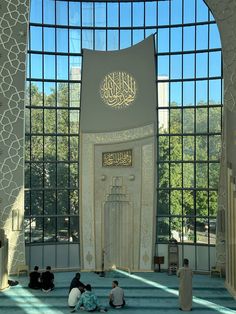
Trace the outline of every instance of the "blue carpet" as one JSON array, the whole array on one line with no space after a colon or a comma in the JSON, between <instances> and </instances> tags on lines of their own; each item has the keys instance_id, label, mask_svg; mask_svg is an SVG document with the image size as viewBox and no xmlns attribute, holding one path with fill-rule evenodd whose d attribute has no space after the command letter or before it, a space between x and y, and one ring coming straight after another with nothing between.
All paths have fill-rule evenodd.
<instances>
[{"instance_id":1,"label":"blue carpet","mask_svg":"<svg viewBox=\"0 0 236 314\"><path fill-rule=\"evenodd\" d=\"M175 276L169 276L165 273L139 273L128 275L123 272L117 273L115 272L107 273L105 277L99 277L96 273L81 273L81 280L82 282L91 284L102 305L108 307L108 311L112 313L136 314L173 313L181 313L178 308L178 278ZM24 314L34 314L71 313L67 305L68 289L74 273L68 272L63 273L55 273L55 283L56 289L49 293L44 293L40 291L28 289L28 278L25 276L15 277L11 277L12 280L18 280L20 284L0 292L0 306L1 314L16 314L20 313ZM193 293L194 297L193 308L193 313L208 314L216 313L227 314L236 313L236 303L224 287L224 280L220 278L211 278L206 275L195 275L193 279ZM114 279L119 281L119 285L124 288L127 306L122 309L111 309L108 305L108 297L111 287L111 283Z\"/></svg>"}]
</instances>

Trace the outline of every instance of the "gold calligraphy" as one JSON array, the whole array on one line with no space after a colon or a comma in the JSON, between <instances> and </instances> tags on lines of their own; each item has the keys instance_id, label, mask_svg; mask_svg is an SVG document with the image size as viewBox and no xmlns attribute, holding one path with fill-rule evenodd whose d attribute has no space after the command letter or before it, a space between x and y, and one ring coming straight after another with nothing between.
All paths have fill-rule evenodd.
<instances>
[{"instance_id":1,"label":"gold calligraphy","mask_svg":"<svg viewBox=\"0 0 236 314\"><path fill-rule=\"evenodd\" d=\"M130 149L131 150L127 150L115 152L106 152L102 154L102 163L103 167L127 167L132 166L132 150Z\"/></svg>"},{"instance_id":2,"label":"gold calligraphy","mask_svg":"<svg viewBox=\"0 0 236 314\"><path fill-rule=\"evenodd\" d=\"M119 109L128 107L129 105L133 103L136 97L137 91L137 85L135 80L129 73L124 72L116 71L118 72L113 72L106 75L101 84L100 89L100 94L105 104L115 109Z\"/></svg>"}]
</instances>

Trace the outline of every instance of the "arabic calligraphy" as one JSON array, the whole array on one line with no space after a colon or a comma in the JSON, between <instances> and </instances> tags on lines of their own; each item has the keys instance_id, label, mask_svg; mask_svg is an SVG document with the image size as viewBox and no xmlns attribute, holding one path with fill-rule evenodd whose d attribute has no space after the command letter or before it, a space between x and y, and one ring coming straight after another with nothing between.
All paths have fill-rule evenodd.
<instances>
[{"instance_id":1,"label":"arabic calligraphy","mask_svg":"<svg viewBox=\"0 0 236 314\"><path fill-rule=\"evenodd\" d=\"M129 105L133 103L136 97L137 91L137 85L135 80L129 73L117 71L118 72L113 72L106 75L101 84L100 89L100 93L101 97L105 104L115 109L119 109L128 107Z\"/></svg>"},{"instance_id":2,"label":"arabic calligraphy","mask_svg":"<svg viewBox=\"0 0 236 314\"><path fill-rule=\"evenodd\" d=\"M113 152L106 152L102 154L102 163L103 167L127 167L132 166L132 150L130 149L128 150Z\"/></svg>"}]
</instances>

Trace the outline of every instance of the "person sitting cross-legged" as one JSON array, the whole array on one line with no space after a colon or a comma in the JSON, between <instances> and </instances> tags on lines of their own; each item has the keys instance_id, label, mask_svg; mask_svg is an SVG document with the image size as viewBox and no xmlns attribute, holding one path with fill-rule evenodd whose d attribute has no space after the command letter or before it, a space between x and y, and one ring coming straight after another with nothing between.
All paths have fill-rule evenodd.
<instances>
[{"instance_id":1,"label":"person sitting cross-legged","mask_svg":"<svg viewBox=\"0 0 236 314\"><path fill-rule=\"evenodd\" d=\"M29 276L30 277L30 281L28 285L29 288L34 289L40 289L41 287L40 275L39 268L40 267L36 266L34 267L34 271L31 272Z\"/></svg>"},{"instance_id":2,"label":"person sitting cross-legged","mask_svg":"<svg viewBox=\"0 0 236 314\"><path fill-rule=\"evenodd\" d=\"M106 309L101 307L96 296L92 291L91 285L89 284L88 283L85 287L85 292L81 294L80 298L77 304L73 310L70 312L75 312L75 311L80 309L89 312L93 312L97 311L104 312L108 311Z\"/></svg>"},{"instance_id":3,"label":"person sitting cross-legged","mask_svg":"<svg viewBox=\"0 0 236 314\"><path fill-rule=\"evenodd\" d=\"M42 285L42 291L44 292L48 292L54 289L54 276L52 272L51 271L51 266L47 266L46 269L46 271L42 273L41 279Z\"/></svg>"},{"instance_id":4,"label":"person sitting cross-legged","mask_svg":"<svg viewBox=\"0 0 236 314\"><path fill-rule=\"evenodd\" d=\"M122 308L125 304L124 296L124 292L123 289L118 286L118 280L117 282L116 280L112 282L112 289L109 296L109 303L111 307L116 308Z\"/></svg>"}]
</instances>

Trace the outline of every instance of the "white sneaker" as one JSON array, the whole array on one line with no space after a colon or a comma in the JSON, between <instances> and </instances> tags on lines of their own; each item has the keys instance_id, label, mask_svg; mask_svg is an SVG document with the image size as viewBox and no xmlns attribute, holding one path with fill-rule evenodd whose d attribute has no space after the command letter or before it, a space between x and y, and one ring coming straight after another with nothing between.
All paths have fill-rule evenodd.
<instances>
[{"instance_id":1,"label":"white sneaker","mask_svg":"<svg viewBox=\"0 0 236 314\"><path fill-rule=\"evenodd\" d=\"M122 308L122 306L117 306L114 308L118 309Z\"/></svg>"}]
</instances>

